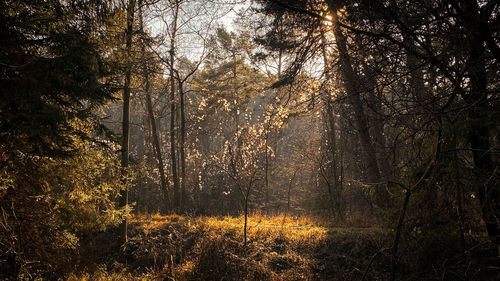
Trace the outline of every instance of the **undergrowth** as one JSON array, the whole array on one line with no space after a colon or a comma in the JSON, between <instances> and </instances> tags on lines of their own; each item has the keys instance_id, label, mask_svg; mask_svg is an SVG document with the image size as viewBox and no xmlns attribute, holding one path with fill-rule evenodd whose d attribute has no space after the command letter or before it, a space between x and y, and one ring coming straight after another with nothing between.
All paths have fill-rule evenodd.
<instances>
[{"instance_id":1,"label":"undergrowth","mask_svg":"<svg viewBox=\"0 0 500 281\"><path fill-rule=\"evenodd\" d=\"M65 279L73 281L82 280L389 280L391 268L391 247L393 232L387 229L368 227L364 224L352 228L318 219L305 217L265 216L256 214L249 217L247 245L243 241L243 217L195 217L175 215L134 215L130 220L129 233L129 242L119 251L113 250L111 237L106 233L91 236L88 240L89 249L82 252L82 264ZM397 262L400 280L442 280L439 271L417 271L411 267L414 261L402 259ZM410 251L408 243L404 251ZM473 278L469 280L488 280Z\"/></svg>"}]
</instances>

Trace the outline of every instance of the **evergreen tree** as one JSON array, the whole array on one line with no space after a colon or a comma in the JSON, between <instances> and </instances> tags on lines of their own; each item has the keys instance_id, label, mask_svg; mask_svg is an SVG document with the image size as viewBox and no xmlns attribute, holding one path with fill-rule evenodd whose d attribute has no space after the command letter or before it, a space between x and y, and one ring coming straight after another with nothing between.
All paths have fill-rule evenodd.
<instances>
[{"instance_id":1,"label":"evergreen tree","mask_svg":"<svg viewBox=\"0 0 500 281\"><path fill-rule=\"evenodd\" d=\"M112 9L99 1L0 1L0 83L0 205L3 215L3 230L0 234L0 279L32 276L39 269L57 276L67 268L54 266L70 262L79 246L77 233L90 230L102 230L111 224L117 225L125 213L116 210L112 199L122 187L119 181L119 170L113 154L101 145L106 141L95 113L100 106L112 99L116 87L108 81L112 77L111 68L104 58L98 41L105 36L107 19Z\"/></svg>"}]
</instances>

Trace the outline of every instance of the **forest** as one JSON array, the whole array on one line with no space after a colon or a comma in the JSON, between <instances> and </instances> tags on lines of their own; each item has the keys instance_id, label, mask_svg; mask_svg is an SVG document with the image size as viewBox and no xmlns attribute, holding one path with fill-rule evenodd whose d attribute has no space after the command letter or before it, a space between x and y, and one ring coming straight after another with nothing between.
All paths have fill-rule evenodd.
<instances>
[{"instance_id":1,"label":"forest","mask_svg":"<svg viewBox=\"0 0 500 281\"><path fill-rule=\"evenodd\" d=\"M500 96L500 2L491 0L4 0L0 0L0 280L398 280L489 281L500 280Z\"/></svg>"}]
</instances>

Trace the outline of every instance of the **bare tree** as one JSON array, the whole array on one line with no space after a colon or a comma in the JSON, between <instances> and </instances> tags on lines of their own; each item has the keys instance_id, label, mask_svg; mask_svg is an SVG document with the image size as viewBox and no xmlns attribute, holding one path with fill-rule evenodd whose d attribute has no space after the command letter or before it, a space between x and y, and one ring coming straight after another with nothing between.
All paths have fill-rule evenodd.
<instances>
[{"instance_id":1,"label":"bare tree","mask_svg":"<svg viewBox=\"0 0 500 281\"><path fill-rule=\"evenodd\" d=\"M168 192L168 179L166 178L162 153L160 143L160 137L158 131L157 125L152 103L151 90L151 82L150 80L153 73L154 76L154 69L152 70L148 69L148 65L154 65L155 63L148 55L146 51L146 44L147 44L144 31L143 11L142 0L139 4L140 8L139 13L140 28L143 38L141 46L142 58L143 62L142 71L144 82L145 101L149 120L151 128L152 142L160 178L161 188L165 202L165 210L170 210L170 198Z\"/></svg>"},{"instance_id":2,"label":"bare tree","mask_svg":"<svg viewBox=\"0 0 500 281\"><path fill-rule=\"evenodd\" d=\"M127 170L129 163L129 138L130 140L129 132L130 122L129 118L130 112L130 88L132 69L132 62L126 62L124 85L123 94L122 139L121 143L122 155L121 159L122 173L122 179L126 184L127 178ZM126 48L127 58L130 59L131 55L133 32L133 25L136 0L129 0L126 9ZM119 241L122 245L127 242L127 219L125 218L119 226ZM125 207L128 203L128 191L127 187L120 193L119 207Z\"/></svg>"}]
</instances>

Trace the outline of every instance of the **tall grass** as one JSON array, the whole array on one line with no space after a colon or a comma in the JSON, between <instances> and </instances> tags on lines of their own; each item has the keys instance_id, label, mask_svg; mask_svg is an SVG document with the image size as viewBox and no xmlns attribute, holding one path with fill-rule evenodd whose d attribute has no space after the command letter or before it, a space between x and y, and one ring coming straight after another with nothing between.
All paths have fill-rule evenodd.
<instances>
[{"instance_id":1,"label":"tall grass","mask_svg":"<svg viewBox=\"0 0 500 281\"><path fill-rule=\"evenodd\" d=\"M141 214L130 217L130 229L129 256L117 267L116 262L107 270L101 266L96 271L71 275L68 280L168 280L172 278L176 280L237 280L311 280L325 277L326 259L330 259L331 246L337 243L357 243L359 235L345 232L334 223L322 219L303 216L271 216L256 213L249 215L247 234L249 239L245 245L243 230L244 216L196 217L175 215ZM361 252L365 248L359 247Z\"/></svg>"}]
</instances>

